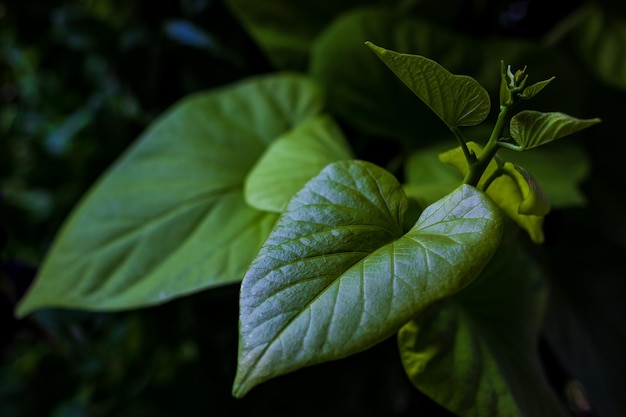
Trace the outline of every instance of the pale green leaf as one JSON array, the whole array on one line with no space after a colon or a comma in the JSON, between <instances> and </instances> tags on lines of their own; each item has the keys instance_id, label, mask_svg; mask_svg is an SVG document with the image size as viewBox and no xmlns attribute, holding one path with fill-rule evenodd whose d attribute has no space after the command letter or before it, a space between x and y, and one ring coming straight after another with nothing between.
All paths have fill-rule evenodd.
<instances>
[{"instance_id":1,"label":"pale green leaf","mask_svg":"<svg viewBox=\"0 0 626 417\"><path fill-rule=\"evenodd\" d=\"M505 69L505 65L503 61L501 61L501 80L499 92L500 104L502 106L507 106L512 104L512 93L509 87L509 81L507 73Z\"/></svg>"},{"instance_id":2,"label":"pale green leaf","mask_svg":"<svg viewBox=\"0 0 626 417\"><path fill-rule=\"evenodd\" d=\"M469 186L462 186L440 201L427 208L410 231L402 236L402 218L407 202L401 186L391 174L372 164L359 161L344 161L329 165L293 198L242 281L240 305L240 336L239 359L233 394L239 398L261 382L306 366L347 356L368 348L393 334L417 312L435 301L455 293L471 282L486 264L499 244L502 222L498 209L484 194Z\"/></svg>"},{"instance_id":3,"label":"pale green leaf","mask_svg":"<svg viewBox=\"0 0 626 417\"><path fill-rule=\"evenodd\" d=\"M557 208L565 208L579 206L585 204L585 197L578 188L579 184L586 178L590 170L590 162L583 149L577 143L567 142L562 146L557 143L548 147L537 148L530 152L517 152L505 149L498 152L503 159L523 167L533 175L545 193L552 207Z\"/></svg>"},{"instance_id":4,"label":"pale green leaf","mask_svg":"<svg viewBox=\"0 0 626 417\"><path fill-rule=\"evenodd\" d=\"M580 119L558 112L543 113L536 111L525 110L512 117L510 124L510 132L512 137L518 144L520 150L526 150L543 145L552 141L577 132L593 125L601 122L600 118L588 119Z\"/></svg>"},{"instance_id":5,"label":"pale green leaf","mask_svg":"<svg viewBox=\"0 0 626 417\"><path fill-rule=\"evenodd\" d=\"M525 199L523 193L515 179L508 175L500 175L491 182L486 190L487 193L503 211L521 227L527 231L532 241L536 243L540 243L544 241L544 236L542 228L543 220L543 216L539 215L525 214L520 212L520 207ZM453 166L459 170L463 176L468 172L467 162L461 148L459 147L440 154L440 160L445 163ZM478 185L479 189L484 189L491 176L495 174L504 167L504 162L496 156L490 163L486 169ZM468 149L476 154L480 154L482 148L474 142L467 142Z\"/></svg>"},{"instance_id":6,"label":"pale green leaf","mask_svg":"<svg viewBox=\"0 0 626 417\"><path fill-rule=\"evenodd\" d=\"M402 362L409 377L418 389L460 417L557 417L566 415L544 374L537 349L547 295L545 279L536 262L513 240L505 243L479 277L468 287L456 295L420 313L399 331L398 340Z\"/></svg>"},{"instance_id":7,"label":"pale green leaf","mask_svg":"<svg viewBox=\"0 0 626 417\"><path fill-rule=\"evenodd\" d=\"M528 215L544 216L548 214L550 210L550 205L545 194L533 176L523 168L510 162L505 162L501 169L510 177L515 181L522 196L522 200L518 208L518 213Z\"/></svg>"},{"instance_id":8,"label":"pale green leaf","mask_svg":"<svg viewBox=\"0 0 626 417\"><path fill-rule=\"evenodd\" d=\"M332 162L353 158L349 146L345 140L341 131L329 116L319 116L297 126L272 143L250 172L245 182L244 193L246 202L253 207L262 210L280 213L285 209L289 201L308 181L319 173L324 167Z\"/></svg>"},{"instance_id":9,"label":"pale green leaf","mask_svg":"<svg viewBox=\"0 0 626 417\"><path fill-rule=\"evenodd\" d=\"M367 42L367 44L386 65L395 73L398 78L450 127L479 125L488 115L490 110L490 98L486 90L474 79L465 75L454 75L436 62L428 58L421 56L395 52Z\"/></svg>"},{"instance_id":10,"label":"pale green leaf","mask_svg":"<svg viewBox=\"0 0 626 417\"><path fill-rule=\"evenodd\" d=\"M498 154L502 159L523 167L532 174L545 194L551 206L556 209L580 206L585 203L585 197L578 188L579 184L586 178L590 170L590 166L587 156L580 146L574 143L566 143L567 146L556 145L535 149L531 152L517 152L505 149L500 150ZM440 153L455 146L455 142L447 141L442 144L417 151L410 155L405 165L405 190L407 194L424 206L430 204L450 192L463 181L463 175L456 169L440 162L438 157Z\"/></svg>"},{"instance_id":11,"label":"pale green leaf","mask_svg":"<svg viewBox=\"0 0 626 417\"><path fill-rule=\"evenodd\" d=\"M22 316L40 307L64 307L94 310L118 310L156 304L210 287L239 281L275 222L276 215L255 210L245 203L242 190L247 173L273 140L320 112L323 104L321 92L307 78L285 74L254 79L218 90L196 94L185 99L155 122L122 157L109 169L77 206L57 236L34 284L17 309Z\"/></svg>"}]
</instances>

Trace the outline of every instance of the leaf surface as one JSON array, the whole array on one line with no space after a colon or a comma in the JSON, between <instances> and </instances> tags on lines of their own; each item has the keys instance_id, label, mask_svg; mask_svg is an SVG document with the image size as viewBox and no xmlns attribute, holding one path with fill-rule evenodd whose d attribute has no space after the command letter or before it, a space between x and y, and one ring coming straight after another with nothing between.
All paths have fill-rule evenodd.
<instances>
[{"instance_id":1,"label":"leaf surface","mask_svg":"<svg viewBox=\"0 0 626 417\"><path fill-rule=\"evenodd\" d=\"M344 161L329 165L293 198L242 281L240 305L240 340L238 370L232 393L239 398L261 382L306 366L347 356L372 346L394 333L418 311L434 301L455 293L472 281L493 254L499 242L502 224L498 209L484 194L469 186L463 186L425 210L413 228L402 236L402 217L408 203L401 187L393 176L375 165L360 161Z\"/></svg>"},{"instance_id":2,"label":"leaf surface","mask_svg":"<svg viewBox=\"0 0 626 417\"><path fill-rule=\"evenodd\" d=\"M273 140L320 112L323 102L319 90L303 76L284 74L250 80L215 91L196 94L183 100L153 124L92 188L68 219L56 239L33 286L18 308L18 314L22 316L40 307L65 307L95 310L119 310L161 303L176 297L211 287L239 281L275 222L277 215L252 209L245 203L242 190L247 173Z\"/></svg>"},{"instance_id":3,"label":"leaf surface","mask_svg":"<svg viewBox=\"0 0 626 417\"><path fill-rule=\"evenodd\" d=\"M479 124L488 116L490 109L490 98L486 90L474 79L465 75L454 75L436 62L423 56L400 53L382 48L370 42L366 43L382 61L395 73L398 78L450 127L471 126Z\"/></svg>"},{"instance_id":4,"label":"leaf surface","mask_svg":"<svg viewBox=\"0 0 626 417\"><path fill-rule=\"evenodd\" d=\"M352 153L339 128L329 116L318 116L298 126L273 142L248 175L245 184L244 193L247 203L253 207L262 210L280 213L285 209L289 201L309 180L315 176L329 163L352 158Z\"/></svg>"},{"instance_id":5,"label":"leaf surface","mask_svg":"<svg viewBox=\"0 0 626 417\"><path fill-rule=\"evenodd\" d=\"M600 122L601 120L597 118L591 119L580 119L558 112L543 113L536 111L524 110L517 114L511 118L510 127L511 135L519 145L521 150L525 150L534 148L543 145L552 141L577 132Z\"/></svg>"},{"instance_id":6,"label":"leaf surface","mask_svg":"<svg viewBox=\"0 0 626 417\"><path fill-rule=\"evenodd\" d=\"M419 314L399 331L398 340L402 362L409 377L418 389L460 417L523 417L527 416L556 417L566 415L543 373L538 353L538 341L547 295L545 279L537 264L512 240L502 247L477 279L463 291Z\"/></svg>"},{"instance_id":7,"label":"leaf surface","mask_svg":"<svg viewBox=\"0 0 626 417\"><path fill-rule=\"evenodd\" d=\"M383 8L369 7L348 12L335 19L316 40L312 50L310 72L328 91L328 104L333 115L366 133L392 139L414 147L427 145L450 133L441 120L396 77L363 42L367 40L388 49L424 56L435 61L452 73L469 75L475 79L494 97L498 97L500 82L496 74L501 59L516 68L528 65L531 78L540 78L558 73L558 81L550 85L550 94L541 94L533 99L533 104L541 108L556 108L572 114L579 114L582 103L582 94L570 86L579 83L577 68L561 51L518 40L497 38L474 39L448 31L428 20L416 18L406 13L393 13ZM562 96L567 96L569 100L563 101Z\"/></svg>"},{"instance_id":8,"label":"leaf surface","mask_svg":"<svg viewBox=\"0 0 626 417\"><path fill-rule=\"evenodd\" d=\"M607 6L590 2L587 6L581 19L581 23L574 32L574 47L578 49L580 56L585 63L596 75L599 79L613 87L622 90L626 90L626 16L619 12L611 12Z\"/></svg>"},{"instance_id":9,"label":"leaf surface","mask_svg":"<svg viewBox=\"0 0 626 417\"><path fill-rule=\"evenodd\" d=\"M305 70L309 54L309 50L317 34L338 15L354 7L361 6L365 4L388 3L388 0L343 0L339 2L334 0L318 0L314 2L307 0L227 0L228 5L266 54L273 65L280 69L287 70Z\"/></svg>"},{"instance_id":10,"label":"leaf surface","mask_svg":"<svg viewBox=\"0 0 626 417\"><path fill-rule=\"evenodd\" d=\"M530 99L534 97L542 91L549 83L555 79L555 77L551 77L550 79L544 80L527 87L523 91L521 97L526 100Z\"/></svg>"},{"instance_id":11,"label":"leaf surface","mask_svg":"<svg viewBox=\"0 0 626 417\"><path fill-rule=\"evenodd\" d=\"M527 184L522 190L517 182L526 180L513 168L508 168L513 176L507 175L501 175L491 182L486 192L505 213L527 232L534 243L541 243L545 239L542 228L543 220L543 215L527 214L519 211L525 200L534 200L536 196L529 196L530 192L535 191ZM467 162L461 148L458 147L439 155L440 160L455 167L465 176L468 171ZM478 185L480 189L484 188L489 178L499 170L504 169L505 163L496 156L487 167ZM474 142L467 142L468 149L476 154L481 152L482 148ZM526 203L531 207L532 203ZM535 187L539 187L535 182Z\"/></svg>"}]
</instances>

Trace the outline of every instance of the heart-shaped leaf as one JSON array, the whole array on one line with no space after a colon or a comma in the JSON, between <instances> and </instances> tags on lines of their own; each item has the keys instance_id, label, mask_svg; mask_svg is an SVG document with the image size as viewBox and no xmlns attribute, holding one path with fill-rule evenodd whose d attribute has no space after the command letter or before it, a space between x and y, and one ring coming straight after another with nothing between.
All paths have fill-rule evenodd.
<instances>
[{"instance_id":1,"label":"heart-shaped leaf","mask_svg":"<svg viewBox=\"0 0 626 417\"><path fill-rule=\"evenodd\" d=\"M514 239L502 246L478 278L468 287L456 295L420 313L399 331L398 338L401 357L408 376L418 389L460 417L492 417L566 416L545 376L537 353L538 341L547 295L545 280L537 264Z\"/></svg>"},{"instance_id":2,"label":"heart-shaped leaf","mask_svg":"<svg viewBox=\"0 0 626 417\"><path fill-rule=\"evenodd\" d=\"M242 191L246 175L273 140L320 112L323 103L320 91L305 77L294 75L276 75L247 81L215 91L193 95L180 103L154 123L96 184L74 211L57 237L32 288L19 306L18 315L24 315L40 307L67 307L94 310L116 310L161 303L176 297L214 286L239 281L275 222L277 215L256 210L245 204Z\"/></svg>"},{"instance_id":3,"label":"heart-shaped leaf","mask_svg":"<svg viewBox=\"0 0 626 417\"><path fill-rule=\"evenodd\" d=\"M339 128L329 116L319 116L301 124L272 143L248 175L245 183L244 192L246 202L256 209L280 213L285 209L289 201L308 181L319 173L324 167L332 162L353 158L350 149Z\"/></svg>"},{"instance_id":4,"label":"heart-shaped leaf","mask_svg":"<svg viewBox=\"0 0 626 417\"><path fill-rule=\"evenodd\" d=\"M451 128L461 126L471 126L479 124L488 116L490 109L490 98L486 90L474 79L465 75L454 75L436 62L423 56L400 53L382 48L370 42L366 43L391 70L395 73L397 77Z\"/></svg>"},{"instance_id":5,"label":"heart-shaped leaf","mask_svg":"<svg viewBox=\"0 0 626 417\"><path fill-rule=\"evenodd\" d=\"M540 244L544 239L542 227L543 215L527 214L519 210L525 200L535 199L527 194L534 190L528 185L521 190L518 181L525 181L522 175L513 168L509 168L511 175L501 175L494 179L489 185L486 192L504 212L529 234L532 241ZM468 171L468 166L462 149L458 147L439 155L441 161L455 167L465 176ZM484 189L491 177L499 171L503 171L505 163L496 156L490 163L484 173L478 185L479 189ZM469 141L467 145L468 149L476 154L480 154L482 148L474 142ZM535 182L534 186L539 187Z\"/></svg>"},{"instance_id":6,"label":"heart-shaped leaf","mask_svg":"<svg viewBox=\"0 0 626 417\"><path fill-rule=\"evenodd\" d=\"M510 124L510 131L511 135L519 145L519 150L526 150L540 146L565 136L572 134L601 122L600 118L588 119L580 119L558 112L543 113L536 111L525 110L512 117Z\"/></svg>"},{"instance_id":7,"label":"heart-shaped leaf","mask_svg":"<svg viewBox=\"0 0 626 417\"><path fill-rule=\"evenodd\" d=\"M391 174L372 164L360 161L343 161L329 165L293 198L246 274L241 287L239 364L232 394L239 397L261 382L306 366L347 356L370 347L394 333L417 312L437 300L455 293L471 282L488 261L499 244L502 222L498 209L489 198L472 187L464 185L448 196L427 208L410 232L402 236L402 219L407 203L401 186Z\"/></svg>"}]
</instances>

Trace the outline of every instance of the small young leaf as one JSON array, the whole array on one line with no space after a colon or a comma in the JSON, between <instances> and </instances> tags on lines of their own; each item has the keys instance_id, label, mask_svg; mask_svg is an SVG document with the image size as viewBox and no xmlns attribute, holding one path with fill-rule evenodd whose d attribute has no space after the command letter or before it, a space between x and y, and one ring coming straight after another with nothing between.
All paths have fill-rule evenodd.
<instances>
[{"instance_id":1,"label":"small young leaf","mask_svg":"<svg viewBox=\"0 0 626 417\"><path fill-rule=\"evenodd\" d=\"M195 94L183 100L154 123L93 187L67 220L57 237L33 285L18 307L20 317L41 307L60 307L96 310L119 310L163 303L176 297L212 287L239 281L276 220L276 214L257 211L245 203L242 190L247 173L273 140L322 111L323 98L318 88L307 78L293 74L281 74L252 79L214 91Z\"/></svg>"},{"instance_id":2,"label":"small young leaf","mask_svg":"<svg viewBox=\"0 0 626 417\"><path fill-rule=\"evenodd\" d=\"M472 281L488 261L499 244L503 222L498 209L489 198L472 187L464 185L425 210L413 228L402 236L402 219L407 203L401 186L391 174L373 164L360 161L343 161L329 165L293 198L246 274L241 286L239 359L233 394L239 398L261 382L306 366L347 356L372 346L394 333L417 312L435 301L454 294Z\"/></svg>"},{"instance_id":3,"label":"small young leaf","mask_svg":"<svg viewBox=\"0 0 626 417\"><path fill-rule=\"evenodd\" d=\"M508 77L505 67L504 61L501 61L501 81L499 93L500 101L501 106L511 105L512 101L512 93L509 86Z\"/></svg>"},{"instance_id":4,"label":"small young leaf","mask_svg":"<svg viewBox=\"0 0 626 417\"><path fill-rule=\"evenodd\" d=\"M584 150L577 144L569 142L562 146L557 143L548 147L537 148L530 152L517 152L506 149L502 149L498 154L504 159L524 168L529 171L541 186L553 208L566 208L580 206L585 203L585 197L578 188L579 184L586 178L590 170L590 162Z\"/></svg>"},{"instance_id":5,"label":"small young leaf","mask_svg":"<svg viewBox=\"0 0 626 417\"><path fill-rule=\"evenodd\" d=\"M552 78L542 81L538 82L528 87L524 88L524 89L520 97L526 100L531 99L544 89L551 81L555 79L555 77L550 77Z\"/></svg>"},{"instance_id":6,"label":"small young leaf","mask_svg":"<svg viewBox=\"0 0 626 417\"><path fill-rule=\"evenodd\" d=\"M415 18L413 13L396 13L384 7L363 7L351 11L334 20L317 38L311 53L310 74L325 87L331 113L361 131L380 136L414 147L418 139L420 147L428 146L444 135L449 135L448 130L436 115L432 112L389 70L369 48L363 46L363 41L367 40L395 51L406 51L433 59L452 73L470 74L497 100L500 79L493 76L494 63L501 59L516 66L527 64L535 74L559 74L560 82L551 87L551 94L537 96L544 108L557 108L569 114L578 114L583 103L582 90L571 88L579 79L569 56L561 50L518 39L496 37L472 38L448 30L430 20ZM430 11L435 3L423 3ZM451 7L447 1L443 7Z\"/></svg>"},{"instance_id":7,"label":"small young leaf","mask_svg":"<svg viewBox=\"0 0 626 417\"><path fill-rule=\"evenodd\" d=\"M490 99L486 90L475 80L469 76L452 74L436 62L422 56L399 53L379 47L370 42L365 42L395 74L402 82L440 117L448 127L471 126L479 124L488 116L490 109Z\"/></svg>"},{"instance_id":8,"label":"small young leaf","mask_svg":"<svg viewBox=\"0 0 626 417\"><path fill-rule=\"evenodd\" d=\"M543 216L521 213L520 208L525 199L523 192L515 179L508 175L500 175L491 182L486 190L486 192L504 212L520 226L527 231L532 241L536 243L541 243L544 239L542 227L543 220ZM468 171L468 166L461 148L458 147L439 155L440 161L456 167L464 176ZM504 163L497 155L490 163L478 185L478 189L483 189L491 177L504 167ZM467 145L470 151L478 154L483 150L480 146L474 142L469 141ZM512 175L520 175L514 171Z\"/></svg>"},{"instance_id":9,"label":"small young leaf","mask_svg":"<svg viewBox=\"0 0 626 417\"><path fill-rule=\"evenodd\" d=\"M319 116L297 126L283 136L272 143L247 176L244 188L244 195L248 204L257 209L267 211L280 213L285 209L289 201L309 180L315 176L329 163L352 158L349 146L345 140L341 131L329 116Z\"/></svg>"},{"instance_id":10,"label":"small young leaf","mask_svg":"<svg viewBox=\"0 0 626 417\"><path fill-rule=\"evenodd\" d=\"M518 213L528 215L544 216L548 214L550 210L550 205L545 194L533 176L520 166L515 165L510 162L505 162L501 169L510 176L515 181L522 196L522 201L518 208Z\"/></svg>"},{"instance_id":11,"label":"small young leaf","mask_svg":"<svg viewBox=\"0 0 626 417\"><path fill-rule=\"evenodd\" d=\"M545 113L534 111L525 110L512 117L510 124L510 131L511 135L519 145L521 151L537 147L552 141L579 131L601 122L600 118L588 119L578 119L568 115L558 112Z\"/></svg>"},{"instance_id":12,"label":"small young leaf","mask_svg":"<svg viewBox=\"0 0 626 417\"><path fill-rule=\"evenodd\" d=\"M580 206L585 203L585 197L577 187L587 177L590 168L588 158L583 150L577 144L567 143L566 146L556 145L535 149L531 152L517 152L503 148L498 154L502 159L523 167L532 174L543 191L552 208L568 208ZM406 182L404 186L408 196L416 200L425 207L450 192L463 181L463 175L456 169L441 162L438 157L440 153L455 146L454 142L448 141L443 144L419 150L410 155L405 165L405 174Z\"/></svg>"},{"instance_id":13,"label":"small young leaf","mask_svg":"<svg viewBox=\"0 0 626 417\"><path fill-rule=\"evenodd\" d=\"M398 340L402 362L409 377L418 389L460 417L521 417L534 416L565 417L565 413L544 375L537 349L537 341L542 325L543 312L547 297L547 287L541 269L514 239L504 243L478 278L465 289L454 296L420 313L399 331Z\"/></svg>"}]
</instances>

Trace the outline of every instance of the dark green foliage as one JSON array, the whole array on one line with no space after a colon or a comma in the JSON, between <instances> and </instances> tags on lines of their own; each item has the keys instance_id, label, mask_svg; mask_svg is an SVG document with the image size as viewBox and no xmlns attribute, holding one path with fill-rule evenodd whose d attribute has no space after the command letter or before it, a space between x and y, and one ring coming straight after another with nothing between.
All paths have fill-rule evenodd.
<instances>
[{"instance_id":1,"label":"dark green foliage","mask_svg":"<svg viewBox=\"0 0 626 417\"><path fill-rule=\"evenodd\" d=\"M180 0L159 7L142 0L12 2L0 5L0 284L1 322L0 416L343 415L425 415L496 416L625 416L626 368L620 358L625 348L623 254L625 247L623 143L625 9L600 2L452 2L388 1ZM123 310L151 306L130 312L98 313L89 310ZM81 308L82 312L49 307Z\"/></svg>"}]
</instances>

